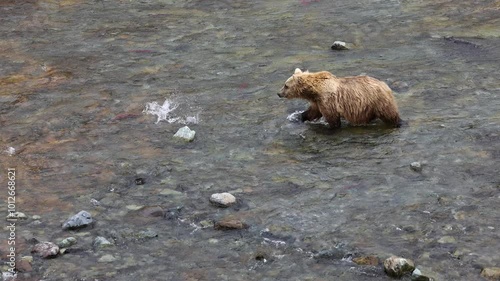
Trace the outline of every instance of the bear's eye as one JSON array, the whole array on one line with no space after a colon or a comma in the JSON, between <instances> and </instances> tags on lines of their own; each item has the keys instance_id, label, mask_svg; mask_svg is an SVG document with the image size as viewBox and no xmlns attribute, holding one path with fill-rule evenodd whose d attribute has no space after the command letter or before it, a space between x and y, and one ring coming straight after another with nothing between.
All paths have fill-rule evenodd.
<instances>
[{"instance_id":1,"label":"bear's eye","mask_svg":"<svg viewBox=\"0 0 500 281\"><path fill-rule=\"evenodd\" d=\"M284 89L288 89L288 86L286 85L284 85Z\"/></svg>"}]
</instances>

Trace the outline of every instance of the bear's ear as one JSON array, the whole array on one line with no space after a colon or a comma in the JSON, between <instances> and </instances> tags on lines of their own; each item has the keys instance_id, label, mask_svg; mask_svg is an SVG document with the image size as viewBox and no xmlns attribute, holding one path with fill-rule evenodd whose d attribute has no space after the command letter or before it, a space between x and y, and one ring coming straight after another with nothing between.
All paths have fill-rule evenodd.
<instances>
[{"instance_id":1,"label":"bear's ear","mask_svg":"<svg viewBox=\"0 0 500 281\"><path fill-rule=\"evenodd\" d=\"M307 70L302 73L309 73L309 71Z\"/></svg>"},{"instance_id":2,"label":"bear's ear","mask_svg":"<svg viewBox=\"0 0 500 281\"><path fill-rule=\"evenodd\" d=\"M296 68L294 72L294 74L299 74L303 72L298 68Z\"/></svg>"}]
</instances>

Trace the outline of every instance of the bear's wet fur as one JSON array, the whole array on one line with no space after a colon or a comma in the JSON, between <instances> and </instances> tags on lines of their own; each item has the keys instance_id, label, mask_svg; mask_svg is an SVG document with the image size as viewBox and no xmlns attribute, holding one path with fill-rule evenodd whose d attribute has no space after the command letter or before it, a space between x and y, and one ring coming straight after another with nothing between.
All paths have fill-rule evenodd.
<instances>
[{"instance_id":1,"label":"bear's wet fur","mask_svg":"<svg viewBox=\"0 0 500 281\"><path fill-rule=\"evenodd\" d=\"M342 117L354 125L365 125L377 118L381 119L386 124L396 127L400 127L402 123L399 113L397 105L391 90L386 83L368 76L336 77L332 73L325 71L310 73L308 71L302 72L298 67L292 76L288 78L278 94L279 97L291 99L296 98L304 99L309 101L310 107L301 114L302 121L313 121L323 117L331 127L340 127Z\"/></svg>"}]
</instances>

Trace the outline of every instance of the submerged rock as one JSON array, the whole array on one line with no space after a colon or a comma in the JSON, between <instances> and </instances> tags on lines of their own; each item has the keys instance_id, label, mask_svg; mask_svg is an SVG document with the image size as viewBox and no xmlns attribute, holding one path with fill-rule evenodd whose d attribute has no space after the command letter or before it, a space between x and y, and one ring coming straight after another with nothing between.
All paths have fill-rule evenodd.
<instances>
[{"instance_id":1,"label":"submerged rock","mask_svg":"<svg viewBox=\"0 0 500 281\"><path fill-rule=\"evenodd\" d=\"M158 233L152 230L148 229L148 230L141 231L137 233L137 239L141 239L152 238L158 237Z\"/></svg>"},{"instance_id":2,"label":"submerged rock","mask_svg":"<svg viewBox=\"0 0 500 281\"><path fill-rule=\"evenodd\" d=\"M387 274L392 277L396 277L398 278L403 276L403 275L412 273L415 268L414 263L412 260L399 257L395 256L391 256L384 261L384 269Z\"/></svg>"},{"instance_id":3,"label":"submerged rock","mask_svg":"<svg viewBox=\"0 0 500 281\"><path fill-rule=\"evenodd\" d=\"M81 228L89 225L93 223L93 221L92 217L90 213L86 211L80 211L79 213L75 215L70 218L64 223L62 228L65 230L68 230Z\"/></svg>"},{"instance_id":4,"label":"submerged rock","mask_svg":"<svg viewBox=\"0 0 500 281\"><path fill-rule=\"evenodd\" d=\"M349 48L347 46L345 42L341 41L335 41L331 47L332 50L348 50Z\"/></svg>"},{"instance_id":5,"label":"submerged rock","mask_svg":"<svg viewBox=\"0 0 500 281\"><path fill-rule=\"evenodd\" d=\"M352 259L353 262L359 265L367 265L376 266L379 264L379 260L377 257L373 256L360 256L362 257L357 257Z\"/></svg>"},{"instance_id":6,"label":"submerged rock","mask_svg":"<svg viewBox=\"0 0 500 281\"><path fill-rule=\"evenodd\" d=\"M228 230L245 229L249 227L249 225L242 221L238 219L229 217L227 217L215 223L214 228L217 230Z\"/></svg>"},{"instance_id":7,"label":"submerged rock","mask_svg":"<svg viewBox=\"0 0 500 281\"><path fill-rule=\"evenodd\" d=\"M231 194L226 192L224 193L218 193L212 194L210 198L210 202L215 205L221 207L228 207L236 202L236 198Z\"/></svg>"},{"instance_id":8,"label":"submerged rock","mask_svg":"<svg viewBox=\"0 0 500 281\"><path fill-rule=\"evenodd\" d=\"M444 236L440 238L437 242L441 244L454 244L456 243L456 239L452 236Z\"/></svg>"},{"instance_id":9,"label":"submerged rock","mask_svg":"<svg viewBox=\"0 0 500 281\"><path fill-rule=\"evenodd\" d=\"M164 217L165 215L165 211L159 206L146 206L140 210L141 215L145 217Z\"/></svg>"},{"instance_id":10,"label":"submerged rock","mask_svg":"<svg viewBox=\"0 0 500 281\"><path fill-rule=\"evenodd\" d=\"M482 277L488 280L500 280L500 267L492 267L488 268L483 268L480 274L481 274Z\"/></svg>"},{"instance_id":11,"label":"submerged rock","mask_svg":"<svg viewBox=\"0 0 500 281\"><path fill-rule=\"evenodd\" d=\"M57 243L57 245L61 248L67 248L77 243L77 239L74 237L68 237Z\"/></svg>"},{"instance_id":12,"label":"submerged rock","mask_svg":"<svg viewBox=\"0 0 500 281\"><path fill-rule=\"evenodd\" d=\"M115 261L116 259L113 255L109 254L105 254L107 255L104 255L100 258L99 258L98 262L103 263L107 263Z\"/></svg>"},{"instance_id":13,"label":"submerged rock","mask_svg":"<svg viewBox=\"0 0 500 281\"><path fill-rule=\"evenodd\" d=\"M181 128L174 134L174 137L182 139L190 142L194 140L195 134L196 133L195 131L190 129L188 126L185 126Z\"/></svg>"},{"instance_id":14,"label":"submerged rock","mask_svg":"<svg viewBox=\"0 0 500 281\"><path fill-rule=\"evenodd\" d=\"M317 253L313 255L313 258L318 259L343 259L346 254L346 252L338 248L332 248L334 249L322 250Z\"/></svg>"},{"instance_id":15,"label":"submerged rock","mask_svg":"<svg viewBox=\"0 0 500 281\"><path fill-rule=\"evenodd\" d=\"M95 238L93 245L96 249L100 249L112 246L114 244L105 238L101 236L99 236Z\"/></svg>"},{"instance_id":16,"label":"submerged rock","mask_svg":"<svg viewBox=\"0 0 500 281\"><path fill-rule=\"evenodd\" d=\"M36 253L43 258L53 258L57 256L59 252L59 247L55 244L51 242L43 242L36 244L33 248L31 252Z\"/></svg>"}]
</instances>

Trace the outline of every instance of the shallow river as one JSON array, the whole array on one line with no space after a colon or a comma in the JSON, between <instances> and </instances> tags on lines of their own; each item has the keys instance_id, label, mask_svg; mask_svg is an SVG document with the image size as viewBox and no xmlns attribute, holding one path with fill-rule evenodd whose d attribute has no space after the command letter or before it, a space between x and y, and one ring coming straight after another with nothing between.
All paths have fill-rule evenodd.
<instances>
[{"instance_id":1,"label":"shallow river","mask_svg":"<svg viewBox=\"0 0 500 281\"><path fill-rule=\"evenodd\" d=\"M380 263L392 254L412 259L421 272L437 280L479 280L482 268L500 267L500 69L500 0L451 1L407 0L373 1L327 0L246 1L104 0L96 1L70 0L0 1L0 97L2 210L7 210L7 168L16 168L16 209L29 217L16 223L17 258L29 255L34 240L55 242L72 235L78 242L53 260L35 256L30 267L17 275L20 280L390 280ZM321 124L297 123L286 118L307 106L304 101L279 99L276 93L297 66L312 71L328 70L338 76L366 74L387 82L392 87L406 126L393 130L378 122L362 127L344 126L334 131ZM91 227L73 231L62 230L61 223L81 210L88 210L97 222ZM156 116L142 113L148 104L167 100L179 106L169 114L176 122L158 121ZM209 203L210 194L228 191L237 197L237 205L223 209ZM216 230L212 223L228 216L245 222L250 228L239 230ZM172 138L187 118L197 136L189 143ZM110 240L115 245L99 250L92 244L98 235ZM156 218L140 207L160 206L167 214ZM335 40L347 41L350 51L334 51L329 48ZM378 264L362 265L352 261L362 256L378 259ZM7 239L0 241L2 260L7 261ZM412 161L421 163L421 171L410 168ZM157 235L142 237L144 229Z\"/></svg>"}]
</instances>

